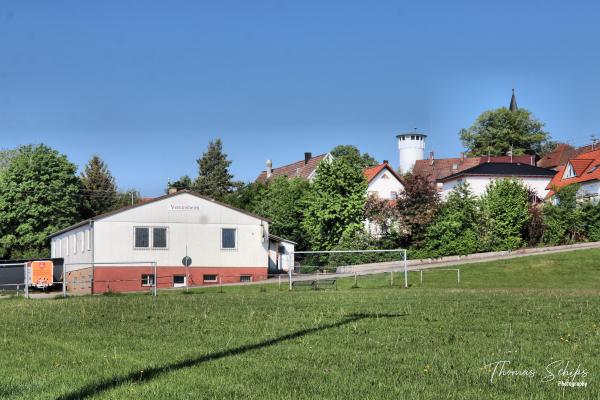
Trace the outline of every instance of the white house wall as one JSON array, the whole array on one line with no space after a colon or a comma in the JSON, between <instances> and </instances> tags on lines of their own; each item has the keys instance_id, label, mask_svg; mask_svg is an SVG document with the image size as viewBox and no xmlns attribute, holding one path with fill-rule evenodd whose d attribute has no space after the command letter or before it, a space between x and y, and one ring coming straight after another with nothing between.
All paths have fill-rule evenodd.
<instances>
[{"instance_id":1,"label":"white house wall","mask_svg":"<svg viewBox=\"0 0 600 400\"><path fill-rule=\"evenodd\" d=\"M185 193L118 213L94 222L94 262L155 261L162 266L181 266L181 260L187 253L192 259L192 266L231 267L268 267L268 223L259 219L207 200ZM134 227L167 227L167 249L134 249ZM221 249L221 228L236 228L236 249Z\"/></svg>"},{"instance_id":2,"label":"white house wall","mask_svg":"<svg viewBox=\"0 0 600 400\"><path fill-rule=\"evenodd\" d=\"M51 256L55 258L63 258L68 270L82 269L90 266L86 263L92 263L93 241L93 228L88 224L64 233L51 239Z\"/></svg>"},{"instance_id":3,"label":"white house wall","mask_svg":"<svg viewBox=\"0 0 600 400\"><path fill-rule=\"evenodd\" d=\"M377 192L379 198L384 199L396 199L392 196L392 192L398 194L404 189L402 184L391 172L386 169L383 169L373 178L369 184L367 189L368 193ZM386 175L389 179L384 179L382 175Z\"/></svg>"},{"instance_id":4,"label":"white house wall","mask_svg":"<svg viewBox=\"0 0 600 400\"><path fill-rule=\"evenodd\" d=\"M491 181L498 179L502 179L504 178L492 177L467 176L463 178L451 180L443 183L443 189L441 195L444 200L446 199L451 191L462 182L467 182L472 193L477 196L482 196L485 192L487 187ZM538 197L545 198L548 192L545 187L550 183L551 177L513 177L522 182L526 186L530 188L537 193Z\"/></svg>"}]
</instances>

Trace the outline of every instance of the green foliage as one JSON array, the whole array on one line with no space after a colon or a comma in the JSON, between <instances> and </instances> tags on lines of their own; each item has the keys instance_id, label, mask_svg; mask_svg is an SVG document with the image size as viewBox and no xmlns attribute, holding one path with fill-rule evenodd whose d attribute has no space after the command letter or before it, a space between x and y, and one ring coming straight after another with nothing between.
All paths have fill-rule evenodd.
<instances>
[{"instance_id":1,"label":"green foliage","mask_svg":"<svg viewBox=\"0 0 600 400\"><path fill-rule=\"evenodd\" d=\"M10 164L11 161L18 155L19 149L7 149L3 150L0 150L0 174L7 169Z\"/></svg>"},{"instance_id":2,"label":"green foliage","mask_svg":"<svg viewBox=\"0 0 600 400\"><path fill-rule=\"evenodd\" d=\"M116 201L114 209L117 209L134 205L141 203L142 198L138 190L132 189L126 189L128 190L118 192L116 197Z\"/></svg>"},{"instance_id":3,"label":"green foliage","mask_svg":"<svg viewBox=\"0 0 600 400\"><path fill-rule=\"evenodd\" d=\"M582 220L586 238L590 241L600 241L600 203L598 202L586 201L582 207Z\"/></svg>"},{"instance_id":4,"label":"green foliage","mask_svg":"<svg viewBox=\"0 0 600 400\"><path fill-rule=\"evenodd\" d=\"M364 219L368 222L370 230L380 236L387 238L393 236L398 240L398 218L399 216L397 207L387 199L382 199L377 196L372 195L367 197L364 209Z\"/></svg>"},{"instance_id":5,"label":"green foliage","mask_svg":"<svg viewBox=\"0 0 600 400\"><path fill-rule=\"evenodd\" d=\"M174 188L178 190L191 190L193 186L193 182L191 178L187 175L185 175L181 177L176 181L171 183L169 183L168 187L165 192L168 193L169 188Z\"/></svg>"},{"instance_id":6,"label":"green foliage","mask_svg":"<svg viewBox=\"0 0 600 400\"><path fill-rule=\"evenodd\" d=\"M257 205L260 200L265 194L267 190L267 183L257 182L250 183L241 185L232 192L226 195L222 200L231 206L246 210L250 212L257 213Z\"/></svg>"},{"instance_id":7,"label":"green foliage","mask_svg":"<svg viewBox=\"0 0 600 400\"><path fill-rule=\"evenodd\" d=\"M366 153L361 154L360 150L356 147L352 145L338 145L331 151L331 155L335 158L341 158L345 160L352 165L356 165L363 169L374 166L379 164L370 154Z\"/></svg>"},{"instance_id":8,"label":"green foliage","mask_svg":"<svg viewBox=\"0 0 600 400\"><path fill-rule=\"evenodd\" d=\"M439 257L453 255L464 255L477 252L479 246L478 231L478 222L480 218L478 207L478 202L471 192L467 183L464 183L454 188L449 195L446 202L442 205L435 219L432 224L428 226L426 233L426 237L423 248L429 257Z\"/></svg>"},{"instance_id":9,"label":"green foliage","mask_svg":"<svg viewBox=\"0 0 600 400\"><path fill-rule=\"evenodd\" d=\"M329 162L321 162L318 168L316 176L307 194L305 204L303 226L307 233L310 247L315 250L329 250L336 246L344 234L348 234L357 230L362 230L363 210L366 198L367 183L362 173L360 166L349 164L343 157Z\"/></svg>"},{"instance_id":10,"label":"green foliage","mask_svg":"<svg viewBox=\"0 0 600 400\"><path fill-rule=\"evenodd\" d=\"M232 192L237 184L232 181L233 176L229 173L229 169L231 162L223 151L222 147L222 143L219 138L214 141L210 141L206 152L204 152L201 158L197 160L199 170L199 174L192 188L200 194L217 199L223 199L227 194Z\"/></svg>"},{"instance_id":11,"label":"green foliage","mask_svg":"<svg viewBox=\"0 0 600 400\"><path fill-rule=\"evenodd\" d=\"M117 202L117 189L114 177L111 174L106 164L98 155L94 155L85 166L84 171L81 175L85 204L84 218L89 218L106 212L113 209Z\"/></svg>"},{"instance_id":12,"label":"green foliage","mask_svg":"<svg viewBox=\"0 0 600 400\"><path fill-rule=\"evenodd\" d=\"M426 228L434 219L440 204L439 195L434 187L423 177L418 175L406 174L404 181L404 190L400 193L396 204L399 216L400 232L403 237L401 246L406 248L410 246L420 247L425 235Z\"/></svg>"},{"instance_id":13,"label":"green foliage","mask_svg":"<svg viewBox=\"0 0 600 400\"><path fill-rule=\"evenodd\" d=\"M522 109L511 111L506 108L500 108L482 113L471 127L460 130L460 137L464 146L468 149L470 155L474 156L495 155L506 155L513 145L513 155L534 154L541 154L548 151L549 133L543 130L544 124L535 118L528 110Z\"/></svg>"},{"instance_id":14,"label":"green foliage","mask_svg":"<svg viewBox=\"0 0 600 400\"><path fill-rule=\"evenodd\" d=\"M270 219L269 231L273 234L296 242L298 243L297 248L299 250L307 248L306 234L302 225L304 213L304 199L309 189L309 182L300 178L288 179L285 177L280 177L270 180L265 189L260 192L260 196L253 200L254 205L252 211L257 214Z\"/></svg>"},{"instance_id":15,"label":"green foliage","mask_svg":"<svg viewBox=\"0 0 600 400\"><path fill-rule=\"evenodd\" d=\"M77 167L64 156L55 150L45 145L28 146L19 147L19 153L12 161L0 178L0 258L17 258L44 257L49 255L49 235L80 220L79 210L82 193L81 183L76 174Z\"/></svg>"},{"instance_id":16,"label":"green foliage","mask_svg":"<svg viewBox=\"0 0 600 400\"><path fill-rule=\"evenodd\" d=\"M584 234L583 223L583 213L577 202L577 193L579 186L575 184L566 186L555 192L554 197L555 204L547 204L544 208L544 222L546 226L543 238L543 242L550 245L569 244L581 239Z\"/></svg>"},{"instance_id":17,"label":"green foliage","mask_svg":"<svg viewBox=\"0 0 600 400\"><path fill-rule=\"evenodd\" d=\"M520 181L513 179L499 179L493 181L489 184L481 201L482 207L482 217L483 223L482 244L483 250L493 251L512 250L517 249L523 246L527 224L530 218L529 209L529 191Z\"/></svg>"}]
</instances>

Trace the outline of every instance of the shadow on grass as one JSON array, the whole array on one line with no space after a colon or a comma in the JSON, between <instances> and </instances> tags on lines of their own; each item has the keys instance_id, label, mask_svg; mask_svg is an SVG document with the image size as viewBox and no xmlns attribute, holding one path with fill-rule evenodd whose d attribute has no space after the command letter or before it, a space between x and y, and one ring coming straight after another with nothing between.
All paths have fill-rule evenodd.
<instances>
[{"instance_id":1,"label":"shadow on grass","mask_svg":"<svg viewBox=\"0 0 600 400\"><path fill-rule=\"evenodd\" d=\"M204 363L232 356L240 355L248 352L265 348L285 341L294 339L318 332L343 326L353 322L366 319L389 318L394 318L406 316L408 314L392 313L356 313L350 315L339 321L334 323L318 325L318 326L301 330L277 337L269 339L253 344L246 345L227 350L211 353L195 358L188 359L159 367L144 369L142 374L138 371L130 373L126 375L118 376L93 384L88 385L70 393L58 397L57 400L73 400L87 398L120 386L126 383L140 383L147 382L159 377L164 374L186 368L197 366Z\"/></svg>"}]
</instances>

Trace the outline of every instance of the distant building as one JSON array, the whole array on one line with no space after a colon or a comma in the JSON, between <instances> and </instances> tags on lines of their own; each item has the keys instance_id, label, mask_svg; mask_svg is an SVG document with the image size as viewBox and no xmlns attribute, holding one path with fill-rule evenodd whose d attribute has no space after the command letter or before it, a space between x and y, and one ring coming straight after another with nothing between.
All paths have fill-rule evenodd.
<instances>
[{"instance_id":1,"label":"distant building","mask_svg":"<svg viewBox=\"0 0 600 400\"><path fill-rule=\"evenodd\" d=\"M400 192L404 190L404 186L402 182L402 177L391 167L387 161L384 161L384 163L364 170L363 173L368 183L367 194L381 199L396 200Z\"/></svg>"},{"instance_id":2,"label":"distant building","mask_svg":"<svg viewBox=\"0 0 600 400\"><path fill-rule=\"evenodd\" d=\"M268 273L277 272L293 265L293 261L288 255L293 252L294 242L269 235L269 220L186 190L156 198L141 204L127 207L86 220L51 235L51 257L64 259L68 291L100 293L108 291L135 291L148 290L155 284L160 288L261 280L266 279ZM191 264L187 268L182 264L185 256L191 257ZM152 268L151 263L156 263L156 271Z\"/></svg>"},{"instance_id":3,"label":"distant building","mask_svg":"<svg viewBox=\"0 0 600 400\"><path fill-rule=\"evenodd\" d=\"M554 150L539 160L537 165L544 168L549 168L557 170L561 166L566 165L569 160L577 157L582 154L595 150L600 149L600 144L595 143L577 148L575 148L567 144L559 143Z\"/></svg>"},{"instance_id":4,"label":"distant building","mask_svg":"<svg viewBox=\"0 0 600 400\"><path fill-rule=\"evenodd\" d=\"M411 172L416 162L423 159L427 135L416 132L400 134L395 137L398 139L399 159L399 172L403 174Z\"/></svg>"},{"instance_id":5,"label":"distant building","mask_svg":"<svg viewBox=\"0 0 600 400\"><path fill-rule=\"evenodd\" d=\"M255 180L255 182L267 182L267 181L278 177L297 178L306 179L310 181L314 178L316 170L321 161L326 160L330 160L334 157L329 153L323 154L313 157L311 152L304 152L304 159L293 163L274 168L273 169L271 160L267 160L266 165L266 170L262 171Z\"/></svg>"},{"instance_id":6,"label":"distant building","mask_svg":"<svg viewBox=\"0 0 600 400\"><path fill-rule=\"evenodd\" d=\"M515 163L489 162L491 163L483 163L456 173L441 179L442 186L441 193L442 199L446 199L451 191L457 186L466 182L474 195L479 196L484 194L488 185L494 180L501 179L516 179L520 181L534 192L538 198L542 199L546 197L548 191L547 187L555 173L555 171L527 164Z\"/></svg>"},{"instance_id":7,"label":"distant building","mask_svg":"<svg viewBox=\"0 0 600 400\"><path fill-rule=\"evenodd\" d=\"M559 166L551 182L546 186L549 191L548 197L553 196L556 190L572 184L579 184L580 186L578 193L578 197L590 199L597 203L600 195L600 150L594 150L579 154L575 157L568 160L563 166Z\"/></svg>"}]
</instances>

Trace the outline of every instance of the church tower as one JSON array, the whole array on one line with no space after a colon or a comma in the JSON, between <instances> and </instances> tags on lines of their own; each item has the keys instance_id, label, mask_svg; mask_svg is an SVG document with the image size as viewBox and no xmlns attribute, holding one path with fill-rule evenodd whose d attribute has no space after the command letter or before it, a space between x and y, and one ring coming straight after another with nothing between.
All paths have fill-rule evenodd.
<instances>
[{"instance_id":1,"label":"church tower","mask_svg":"<svg viewBox=\"0 0 600 400\"><path fill-rule=\"evenodd\" d=\"M516 112L518 109L516 101L515 92L513 87L512 91L512 95L510 103L509 110L513 112Z\"/></svg>"}]
</instances>

